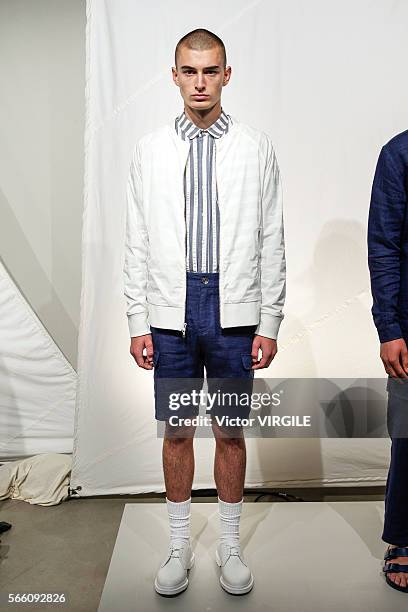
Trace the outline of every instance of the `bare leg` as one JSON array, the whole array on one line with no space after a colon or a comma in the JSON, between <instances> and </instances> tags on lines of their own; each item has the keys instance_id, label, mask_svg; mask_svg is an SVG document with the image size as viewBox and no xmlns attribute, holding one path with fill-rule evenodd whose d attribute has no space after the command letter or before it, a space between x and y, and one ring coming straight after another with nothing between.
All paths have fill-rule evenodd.
<instances>
[{"instance_id":1,"label":"bare leg","mask_svg":"<svg viewBox=\"0 0 408 612\"><path fill-rule=\"evenodd\" d=\"M243 496L246 466L246 447L242 427L238 427L234 428L234 437L226 436L222 438L222 431L227 431L214 421L212 427L215 436L216 444L214 467L214 478L219 498L226 502L232 503L236 503L242 500Z\"/></svg>"},{"instance_id":2,"label":"bare leg","mask_svg":"<svg viewBox=\"0 0 408 612\"><path fill-rule=\"evenodd\" d=\"M191 496L191 492L194 474L194 452L193 443L196 426L182 426L184 427L170 426L167 421L165 435L163 441L162 455L166 494L168 499L175 502L181 502L186 500ZM172 434L177 432L177 436L172 438Z\"/></svg>"}]
</instances>

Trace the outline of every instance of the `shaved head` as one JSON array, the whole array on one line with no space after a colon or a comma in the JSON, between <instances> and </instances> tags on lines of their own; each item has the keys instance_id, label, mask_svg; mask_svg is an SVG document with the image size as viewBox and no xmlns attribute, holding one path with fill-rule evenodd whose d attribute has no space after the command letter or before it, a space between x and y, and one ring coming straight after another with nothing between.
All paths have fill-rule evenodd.
<instances>
[{"instance_id":1,"label":"shaved head","mask_svg":"<svg viewBox=\"0 0 408 612\"><path fill-rule=\"evenodd\" d=\"M215 34L203 28L199 28L192 31L183 36L176 45L175 54L175 65L177 69L178 54L180 47L184 46L190 49L201 51L211 49L219 46L222 52L223 64L224 70L227 62L225 47L223 41Z\"/></svg>"}]
</instances>

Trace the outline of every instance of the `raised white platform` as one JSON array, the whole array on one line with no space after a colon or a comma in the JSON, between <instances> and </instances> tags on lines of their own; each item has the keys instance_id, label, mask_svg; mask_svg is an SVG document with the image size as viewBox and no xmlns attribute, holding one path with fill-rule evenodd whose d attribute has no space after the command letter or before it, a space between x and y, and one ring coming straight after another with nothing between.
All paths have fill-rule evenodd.
<instances>
[{"instance_id":1,"label":"raised white platform","mask_svg":"<svg viewBox=\"0 0 408 612\"><path fill-rule=\"evenodd\" d=\"M193 503L191 520L193 548L196 556L195 565L189 573L189 585L186 591L173 598L162 597L155 592L153 584L156 572L166 552L169 539L169 530L165 503L138 503L126 504L98 612L128 612L137 611L152 612L164 610L203 612L226 610L297 612L339 611L402 612L408 609L408 595L391 589L382 576L382 560L386 544L381 541L384 502L314 502L244 503L240 529L242 550L255 578L254 587L248 595L236 596L226 593L219 584L219 571L214 556L218 533L218 511L216 503Z\"/></svg>"}]
</instances>

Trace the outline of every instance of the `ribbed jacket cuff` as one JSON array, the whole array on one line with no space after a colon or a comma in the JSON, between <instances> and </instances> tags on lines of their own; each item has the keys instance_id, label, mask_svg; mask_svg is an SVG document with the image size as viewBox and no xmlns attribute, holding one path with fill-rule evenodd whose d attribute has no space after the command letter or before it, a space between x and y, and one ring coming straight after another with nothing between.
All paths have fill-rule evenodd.
<instances>
[{"instance_id":1,"label":"ribbed jacket cuff","mask_svg":"<svg viewBox=\"0 0 408 612\"><path fill-rule=\"evenodd\" d=\"M149 334L151 333L150 327L148 321L148 313L135 313L137 314L128 315L128 325L129 329L130 337L134 337Z\"/></svg>"},{"instance_id":2,"label":"ribbed jacket cuff","mask_svg":"<svg viewBox=\"0 0 408 612\"><path fill-rule=\"evenodd\" d=\"M255 334L273 339L277 339L279 330L283 317L264 314L261 317L260 322L255 330Z\"/></svg>"}]
</instances>

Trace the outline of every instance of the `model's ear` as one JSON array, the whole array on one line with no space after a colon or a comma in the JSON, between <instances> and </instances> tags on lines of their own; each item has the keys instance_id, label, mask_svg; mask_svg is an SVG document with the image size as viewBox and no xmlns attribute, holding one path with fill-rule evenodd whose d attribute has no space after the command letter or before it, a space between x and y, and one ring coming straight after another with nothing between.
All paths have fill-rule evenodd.
<instances>
[{"instance_id":1,"label":"model's ear","mask_svg":"<svg viewBox=\"0 0 408 612\"><path fill-rule=\"evenodd\" d=\"M177 81L178 75L177 71L173 66L172 69L172 76L174 81L176 85L179 85Z\"/></svg>"}]
</instances>

